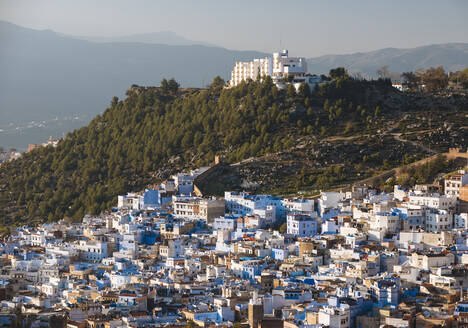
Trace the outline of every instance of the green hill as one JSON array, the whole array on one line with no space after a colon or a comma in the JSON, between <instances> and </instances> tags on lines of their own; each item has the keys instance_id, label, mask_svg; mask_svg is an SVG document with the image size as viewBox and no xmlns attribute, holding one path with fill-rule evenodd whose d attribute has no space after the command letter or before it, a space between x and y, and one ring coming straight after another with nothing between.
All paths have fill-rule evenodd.
<instances>
[{"instance_id":1,"label":"green hill","mask_svg":"<svg viewBox=\"0 0 468 328\"><path fill-rule=\"evenodd\" d=\"M117 194L140 190L149 184L158 183L172 173L210 163L216 154L222 155L228 163L236 163L252 157L252 161L236 165L241 171L228 187L242 188L243 173L256 181L256 190L290 192L294 188L330 188L346 181L368 176L379 171L424 157L430 153L415 142L405 142L394 138L390 131L408 131L410 124L419 124L413 131L427 131L425 124L432 124L429 129L438 128L444 122L452 122L451 129L460 133L451 145L462 144L467 141L466 131L457 126L466 126L466 97L441 97L405 95L392 88L389 80L365 81L344 77L331 81L313 92L302 86L297 94L292 86L286 90L278 90L269 77L263 82L253 81L228 89L223 88L225 82L218 76L207 89L180 89L174 80L163 80L160 87L130 87L125 100L112 99L110 106L105 112L92 120L88 126L70 133L55 147L40 148L24 154L22 158L0 165L0 219L4 226L48 220L56 220L65 216L81 219L85 213L97 213L115 206ZM418 114L430 119L422 123ZM262 165L252 167L256 161Z\"/></svg>"}]
</instances>

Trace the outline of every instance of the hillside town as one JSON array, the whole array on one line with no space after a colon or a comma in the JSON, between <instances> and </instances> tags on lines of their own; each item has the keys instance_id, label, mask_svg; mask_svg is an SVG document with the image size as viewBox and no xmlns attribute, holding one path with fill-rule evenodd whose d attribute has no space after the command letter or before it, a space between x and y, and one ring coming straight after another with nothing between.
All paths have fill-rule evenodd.
<instances>
[{"instance_id":1,"label":"hillside town","mask_svg":"<svg viewBox=\"0 0 468 328\"><path fill-rule=\"evenodd\" d=\"M468 0L448 1L406 0L382 1L243 1L143 0L126 1L0 0L0 328L468 328L468 32Z\"/></svg>"},{"instance_id":2,"label":"hillside town","mask_svg":"<svg viewBox=\"0 0 468 328\"><path fill-rule=\"evenodd\" d=\"M155 188L119 196L114 209L96 216L86 215L79 224L66 219L57 222L18 228L1 243L0 327L92 327L286 327L290 328L405 327L468 327L468 171L460 170L446 175L440 184L415 186L407 190L395 184L393 193L385 193L364 185L355 185L350 191L322 192L315 198L281 198L273 196L227 191L220 198L200 196L196 184L197 179L211 169L207 167L185 173L178 173Z\"/></svg>"}]
</instances>

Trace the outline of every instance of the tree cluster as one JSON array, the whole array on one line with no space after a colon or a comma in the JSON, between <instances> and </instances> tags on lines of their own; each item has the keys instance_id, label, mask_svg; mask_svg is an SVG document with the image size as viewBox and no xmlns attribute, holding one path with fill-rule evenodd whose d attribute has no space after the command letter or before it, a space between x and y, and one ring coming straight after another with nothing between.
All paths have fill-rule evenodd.
<instances>
[{"instance_id":1,"label":"tree cluster","mask_svg":"<svg viewBox=\"0 0 468 328\"><path fill-rule=\"evenodd\" d=\"M468 89L468 67L464 69L464 70L452 73L450 76L449 80L453 83L460 86L465 89Z\"/></svg>"},{"instance_id":2,"label":"tree cluster","mask_svg":"<svg viewBox=\"0 0 468 328\"><path fill-rule=\"evenodd\" d=\"M409 188L417 184L427 184L433 183L438 174L449 171L457 167L454 160L447 160L445 156L439 155L434 159L425 164L409 166L402 169L400 174L397 178L396 183L404 187Z\"/></svg>"},{"instance_id":3,"label":"tree cluster","mask_svg":"<svg viewBox=\"0 0 468 328\"><path fill-rule=\"evenodd\" d=\"M217 77L207 89L181 91L176 80L163 80L160 87L146 88L132 86L124 101L114 97L106 111L92 120L88 126L68 134L56 147L41 147L24 154L21 159L0 165L0 221L4 226L40 220L57 220L66 216L79 220L87 213L98 213L115 205L117 195L142 189L177 171L210 163L216 154L223 155L230 164L254 156L290 149L301 135L323 135L330 131L337 134L340 122L367 122L378 113L374 104L369 103L368 89L377 90L379 94L384 94L393 88L388 80L367 81L355 80L347 75L345 69L338 69L330 73L330 82L313 91L306 85L300 86L299 91L278 89L269 77L256 81L246 81L233 88L225 88L223 79Z\"/></svg>"},{"instance_id":4,"label":"tree cluster","mask_svg":"<svg viewBox=\"0 0 468 328\"><path fill-rule=\"evenodd\" d=\"M411 91L419 91L424 85L424 90L430 92L435 92L443 90L447 88L449 81L448 75L442 66L440 66L435 68L431 67L425 70L423 69L418 69L413 72L406 72L402 73L403 85L406 88Z\"/></svg>"}]
</instances>

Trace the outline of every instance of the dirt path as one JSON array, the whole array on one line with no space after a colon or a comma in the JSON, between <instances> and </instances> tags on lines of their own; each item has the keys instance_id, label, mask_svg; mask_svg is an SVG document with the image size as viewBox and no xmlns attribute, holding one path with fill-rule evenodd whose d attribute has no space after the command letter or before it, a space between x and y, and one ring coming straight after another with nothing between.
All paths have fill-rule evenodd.
<instances>
[{"instance_id":1,"label":"dirt path","mask_svg":"<svg viewBox=\"0 0 468 328\"><path fill-rule=\"evenodd\" d=\"M437 154L438 152L433 150L428 147L414 141L401 138L402 133L392 133L392 134L395 139L396 140L402 142L409 143L426 151L432 154Z\"/></svg>"}]
</instances>

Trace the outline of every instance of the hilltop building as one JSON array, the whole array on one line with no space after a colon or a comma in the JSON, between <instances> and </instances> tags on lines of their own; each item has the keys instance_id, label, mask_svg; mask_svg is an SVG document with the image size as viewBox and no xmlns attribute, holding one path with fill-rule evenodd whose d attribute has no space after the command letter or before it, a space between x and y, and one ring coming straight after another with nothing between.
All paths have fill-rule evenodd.
<instances>
[{"instance_id":1,"label":"hilltop building","mask_svg":"<svg viewBox=\"0 0 468 328\"><path fill-rule=\"evenodd\" d=\"M266 57L259 59L255 59L249 62L236 62L231 74L231 79L228 84L231 86L235 86L239 84L243 81L250 79L255 80L259 76L273 76L273 62L271 57Z\"/></svg>"},{"instance_id":2,"label":"hilltop building","mask_svg":"<svg viewBox=\"0 0 468 328\"><path fill-rule=\"evenodd\" d=\"M308 83L311 89L323 82L319 76L307 74L307 63L305 57L290 57L288 50L284 50L272 54L272 57L267 57L253 60L249 62L236 62L232 71L229 86L232 87L236 86L242 82L250 79L254 80L266 76L270 76L275 84L280 88L285 88L288 83L292 83L297 90L302 82Z\"/></svg>"}]
</instances>

